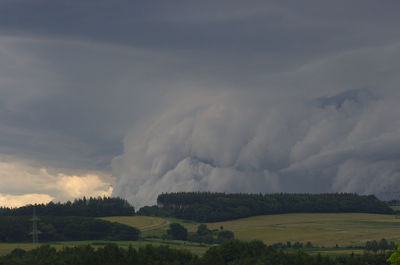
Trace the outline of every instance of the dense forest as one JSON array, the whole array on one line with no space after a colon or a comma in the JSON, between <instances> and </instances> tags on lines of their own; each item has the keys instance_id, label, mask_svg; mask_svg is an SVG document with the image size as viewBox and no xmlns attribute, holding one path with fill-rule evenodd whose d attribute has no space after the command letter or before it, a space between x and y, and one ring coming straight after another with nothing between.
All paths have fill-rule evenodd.
<instances>
[{"instance_id":1,"label":"dense forest","mask_svg":"<svg viewBox=\"0 0 400 265\"><path fill-rule=\"evenodd\" d=\"M69 201L65 203L55 203L51 202L46 204L30 205L17 208L0 207L0 216L31 216L33 212L33 207L35 207L38 215L45 216L81 216L92 217L115 216L131 216L135 214L134 207L127 202L126 200L119 198L106 197L90 198L83 197L82 199L75 199L73 202Z\"/></svg>"},{"instance_id":2,"label":"dense forest","mask_svg":"<svg viewBox=\"0 0 400 265\"><path fill-rule=\"evenodd\" d=\"M371 213L390 214L394 212L387 203L379 200L375 196L371 195L366 196L346 193L306 194L288 194L284 193L274 194L234 194L203 192L181 192L177 193L165 193L158 196L157 201L158 207L148 207L138 212L140 213L153 212L154 214L172 216L183 219L194 220L200 222L212 222L229 220L259 215L291 213L346 213L350 212L363 213Z\"/></svg>"},{"instance_id":3,"label":"dense forest","mask_svg":"<svg viewBox=\"0 0 400 265\"><path fill-rule=\"evenodd\" d=\"M65 248L59 251L54 248L47 246L42 246L33 250L26 252L20 249L15 249L11 254L0 257L0 264L9 265L82 265L151 265L155 264L172 265L226 265L230 264L253 265L326 265L387 265L386 261L390 254L375 254L353 255L334 257L315 255L309 255L302 252L290 253L279 251L265 245L261 241L243 242L234 240L232 241L227 241L219 246L210 248L201 258L187 251L174 249L164 246L155 247L150 245L137 249L130 247L126 249L121 248L114 244L108 245L96 249L90 246L82 246L71 248Z\"/></svg>"},{"instance_id":4,"label":"dense forest","mask_svg":"<svg viewBox=\"0 0 400 265\"><path fill-rule=\"evenodd\" d=\"M139 238L140 231L136 228L121 224L88 217L40 217L38 224L38 228L40 232L39 239L42 242L57 241L95 240L138 240ZM30 217L26 216L4 216L0 218L0 242L31 242L33 237L29 234L32 230L32 222Z\"/></svg>"}]
</instances>

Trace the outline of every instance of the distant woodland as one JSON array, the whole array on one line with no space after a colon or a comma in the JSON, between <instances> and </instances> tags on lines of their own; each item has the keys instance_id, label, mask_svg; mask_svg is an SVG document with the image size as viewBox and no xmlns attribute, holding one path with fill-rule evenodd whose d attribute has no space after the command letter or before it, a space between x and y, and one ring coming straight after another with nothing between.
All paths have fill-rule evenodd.
<instances>
[{"instance_id":1,"label":"distant woodland","mask_svg":"<svg viewBox=\"0 0 400 265\"><path fill-rule=\"evenodd\" d=\"M38 215L43 216L79 216L92 217L115 216L131 216L135 215L135 208L125 200L120 198L107 197L89 198L84 197L79 199L75 199L73 202L69 201L65 203L55 203L51 202L47 204L29 205L17 208L0 207L0 216L31 216L33 213L33 207L35 207Z\"/></svg>"},{"instance_id":2,"label":"distant woodland","mask_svg":"<svg viewBox=\"0 0 400 265\"><path fill-rule=\"evenodd\" d=\"M360 195L348 193L302 194L279 193L275 194L235 194L204 192L180 192L176 193L164 193L159 195L157 199L157 206L144 206L136 214L148 216L169 216L201 222L223 221L259 215L291 213L369 213L390 214L394 213L388 203L378 200L374 195ZM116 216L135 216L135 209L126 199L108 197L88 198L84 197L63 203L55 203L51 202L46 204L30 205L17 208L0 207L0 216L32 216L34 206L38 216L70 216L93 217Z\"/></svg>"},{"instance_id":3,"label":"distant woodland","mask_svg":"<svg viewBox=\"0 0 400 265\"><path fill-rule=\"evenodd\" d=\"M94 198L83 198L63 203L55 203L51 202L47 204L29 205L17 208L10 208L4 207L0 208L0 242L29 242L33 239L30 233L32 230L32 221L33 207L40 219L38 222L38 228L40 232L39 238L41 242L58 241L97 240L138 240L140 232L138 229L118 223L114 223L97 219L94 217L113 216L131 216L135 214L134 207L129 204L126 200L119 198L102 197Z\"/></svg>"},{"instance_id":4,"label":"distant woodland","mask_svg":"<svg viewBox=\"0 0 400 265\"><path fill-rule=\"evenodd\" d=\"M387 203L379 200L374 196L363 196L355 194L340 193L330 194L234 194L203 192L181 192L179 193L167 193L159 195L157 200L158 206L147 206L140 209L137 214L144 215L166 216L201 222L210 222L230 220L258 215L290 213L377 213L386 214L394 212ZM137 240L139 236L139 230L128 226L96 219L95 217L112 216L135 216L135 209L125 199L108 197L90 198L84 198L72 202L31 205L18 208L0 208L0 242L30 242L31 218L34 206L37 214L41 219L38 224L41 232L40 239L44 241L85 240ZM221 242L226 238L233 238L229 231L206 233L211 231L203 228L199 233L185 235L189 240L196 242Z\"/></svg>"},{"instance_id":5,"label":"distant woodland","mask_svg":"<svg viewBox=\"0 0 400 265\"><path fill-rule=\"evenodd\" d=\"M387 203L379 200L375 196L371 195L366 196L347 193L305 194L289 194L285 193L271 194L234 194L203 192L180 192L178 193L165 193L158 196L157 203L158 207L145 207L139 210L138 214L149 215L171 216L183 219L201 222L212 222L229 220L259 215L292 213L368 213L391 214L394 212Z\"/></svg>"}]
</instances>

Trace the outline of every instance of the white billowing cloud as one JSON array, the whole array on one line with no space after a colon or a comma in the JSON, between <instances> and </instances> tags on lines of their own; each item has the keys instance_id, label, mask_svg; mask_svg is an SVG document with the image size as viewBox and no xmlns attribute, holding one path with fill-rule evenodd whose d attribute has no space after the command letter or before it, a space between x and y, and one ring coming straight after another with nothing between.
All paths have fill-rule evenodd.
<instances>
[{"instance_id":1,"label":"white billowing cloud","mask_svg":"<svg viewBox=\"0 0 400 265\"><path fill-rule=\"evenodd\" d=\"M84 176L69 176L62 174L57 175L59 179L57 184L61 190L65 193L71 198L77 198L85 196L91 196L95 197L102 196L100 197L106 196L110 196L113 189L110 183L105 182L96 175L89 174Z\"/></svg>"},{"instance_id":2,"label":"white billowing cloud","mask_svg":"<svg viewBox=\"0 0 400 265\"><path fill-rule=\"evenodd\" d=\"M337 192L380 193L399 190L400 156L400 106L398 102L400 97L399 78L393 68L399 69L400 46L396 44L391 46L358 50L344 53L303 66L296 71L265 77L266 89L243 91L227 90L223 93L206 92L202 95L178 97L170 108L164 109L161 114L140 127L136 127L125 137L124 154L112 160L113 173L118 179L113 193L126 198L137 206L155 203L156 196L163 192L184 191L269 192L291 191L300 192Z\"/></svg>"},{"instance_id":3,"label":"white billowing cloud","mask_svg":"<svg viewBox=\"0 0 400 265\"><path fill-rule=\"evenodd\" d=\"M111 184L113 180L108 176L103 173L93 172L95 173L73 174L62 173L62 170L48 169L32 164L27 161L19 160L5 156L0 156L0 206L19 206L32 203L45 203L51 201L61 201L72 200L78 197L89 196L97 197L98 196L110 196L112 192L112 188Z\"/></svg>"}]
</instances>

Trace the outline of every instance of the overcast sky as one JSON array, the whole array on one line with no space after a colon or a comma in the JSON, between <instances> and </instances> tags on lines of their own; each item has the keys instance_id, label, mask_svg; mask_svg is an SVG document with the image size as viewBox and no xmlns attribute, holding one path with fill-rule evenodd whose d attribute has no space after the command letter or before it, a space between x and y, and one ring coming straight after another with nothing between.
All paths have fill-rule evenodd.
<instances>
[{"instance_id":1,"label":"overcast sky","mask_svg":"<svg viewBox=\"0 0 400 265\"><path fill-rule=\"evenodd\" d=\"M136 206L154 203L160 192L204 190L234 192L355 192L363 194L397 194L400 190L400 82L399 78L400 60L399 1L320 1L187 1L0 0L0 205L18 206L25 203L67 200L82 196L112 195L125 197Z\"/></svg>"}]
</instances>

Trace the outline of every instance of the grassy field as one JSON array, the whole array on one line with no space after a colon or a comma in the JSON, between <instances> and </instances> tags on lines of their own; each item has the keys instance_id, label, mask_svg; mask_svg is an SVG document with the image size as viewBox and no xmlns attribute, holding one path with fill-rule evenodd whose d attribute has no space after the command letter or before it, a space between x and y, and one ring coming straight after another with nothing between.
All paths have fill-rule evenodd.
<instances>
[{"instance_id":1,"label":"grassy field","mask_svg":"<svg viewBox=\"0 0 400 265\"><path fill-rule=\"evenodd\" d=\"M36 247L32 244L28 243L0 243L0 255L4 255L9 253L16 248L22 248L20 249L30 250Z\"/></svg>"},{"instance_id":2,"label":"grassy field","mask_svg":"<svg viewBox=\"0 0 400 265\"><path fill-rule=\"evenodd\" d=\"M116 217L106 217L100 218L100 219L112 222L118 222L127 225L135 227L142 231L151 230L162 226L166 224L167 224L167 220L160 218L156 217L136 216L132 217L126 216L118 216Z\"/></svg>"},{"instance_id":3,"label":"grassy field","mask_svg":"<svg viewBox=\"0 0 400 265\"><path fill-rule=\"evenodd\" d=\"M360 254L364 251L351 249L345 247L364 245L366 241L384 238L388 240L398 240L400 236L400 219L396 219L394 215L362 214L292 214L259 216L224 222L206 223L210 229L220 229L221 225L224 229L233 231L237 239L246 240L258 239L268 244L291 241L293 243L297 241L305 243L309 241L316 246L324 246L325 248L305 250L309 252L333 255L348 254L353 253ZM107 217L101 219L118 222L136 227L140 229L144 238L155 237L161 237L168 228L167 224L176 222L182 224L191 232L197 231L198 222L187 222L179 219L135 216L136 217ZM153 239L151 240L114 242L123 247L128 247L130 243L134 247L140 247L148 244L159 245L168 245L173 248L186 249L198 254L204 253L209 247L180 241L165 241ZM97 246L102 246L109 242L101 241L78 241L76 242L62 242L54 243L50 245L60 248L67 246L90 244ZM15 248L32 249L33 244L12 244L0 243L0 255L8 253ZM333 247L337 244L341 247L338 249Z\"/></svg>"},{"instance_id":4,"label":"grassy field","mask_svg":"<svg viewBox=\"0 0 400 265\"><path fill-rule=\"evenodd\" d=\"M400 237L400 219L396 219L394 215L366 214L353 213L349 214L344 213L342 214L294 214L272 215L259 216L224 222L210 223L206 225L211 229L220 229L221 226L225 229L233 231L238 239L247 240L257 239L269 244L291 241L305 242L309 241L314 245L329 247L333 247L337 244L340 246L351 246L364 245L367 240L379 240L383 238L390 240L398 240ZM158 236L163 234L168 227L167 226L143 232L142 236ZM194 232L197 227L198 223L185 223L180 221L189 231Z\"/></svg>"},{"instance_id":5,"label":"grassy field","mask_svg":"<svg viewBox=\"0 0 400 265\"><path fill-rule=\"evenodd\" d=\"M313 255L319 254L323 255L334 256L340 256L352 254L361 255L365 253L365 251L361 249L340 248L339 248L318 248L314 249L308 249L302 250L308 254Z\"/></svg>"},{"instance_id":6,"label":"grassy field","mask_svg":"<svg viewBox=\"0 0 400 265\"><path fill-rule=\"evenodd\" d=\"M345 213L341 214L294 214L272 215L259 216L224 222L210 223L206 225L211 229L220 229L221 226L225 229L233 231L237 239L248 240L258 239L268 244L291 241L292 242L298 241L305 243L309 240L313 245L320 246L324 246L324 249L310 249L306 252L334 255L347 254L353 253L360 254L364 251L346 248L346 247L364 245L366 241L373 240L379 240L383 238L390 240L398 240L400 237L400 219L396 219L394 215ZM166 233L168 226L164 226L142 232L143 237L161 236ZM191 232L195 232L199 223L193 222L187 222L177 219L169 219L170 223L177 222L183 225ZM128 217L133 220L139 217ZM337 243L340 247L339 249L335 248ZM118 218L114 221L119 221Z\"/></svg>"},{"instance_id":7,"label":"grassy field","mask_svg":"<svg viewBox=\"0 0 400 265\"><path fill-rule=\"evenodd\" d=\"M162 235L165 234L169 227L168 225L164 225L155 229L151 229L142 231L141 236L145 238L153 237L157 237L161 238ZM184 226L189 230L191 231L195 231L196 230L199 223L191 221L185 221L180 219L172 218L165 218L168 222L169 223L178 223Z\"/></svg>"},{"instance_id":8,"label":"grassy field","mask_svg":"<svg viewBox=\"0 0 400 265\"><path fill-rule=\"evenodd\" d=\"M121 247L128 248L130 245L135 248L143 247L151 243L153 246L168 246L172 248L183 249L191 251L192 253L201 254L205 253L209 247L209 246L197 244L198 243L192 243L181 241L173 240L169 241L155 240L142 240L140 241L68 241L52 243L51 245L60 248L65 247L69 247L81 245L91 245L94 247L102 247L110 243L118 244Z\"/></svg>"},{"instance_id":9,"label":"grassy field","mask_svg":"<svg viewBox=\"0 0 400 265\"><path fill-rule=\"evenodd\" d=\"M394 215L363 214L292 214L260 216L242 219L234 221L207 224L210 228L217 229L221 226L234 232L237 238L245 240L258 239L263 241L268 244L279 242L295 241L304 242L310 241L314 245L330 247L337 245L342 246L349 246L362 245L369 240L379 240L383 238L390 240L398 240L400 237L400 219L395 219ZM188 229L193 230L192 226Z\"/></svg>"},{"instance_id":10,"label":"grassy field","mask_svg":"<svg viewBox=\"0 0 400 265\"><path fill-rule=\"evenodd\" d=\"M169 246L170 248L183 249L187 250L195 254L199 255L203 255L207 250L211 246L195 244L197 243L192 244L180 241L157 241L151 240L153 241L73 241L55 242L48 244L43 245L49 245L59 250L65 247L70 247L86 245L90 245L95 248L104 247L108 243L113 243L117 244L121 247L126 248L130 245L135 248L144 247L149 244L151 244L154 246ZM304 249L305 252L312 255L317 253L324 254L332 256L343 255L354 253L355 254L362 254L365 252L361 249L337 248L315 248L311 249ZM37 247L43 244L35 245L28 243L0 243L0 255L5 255L9 253L16 248L20 248L26 250L30 250ZM294 252L297 250L288 250Z\"/></svg>"},{"instance_id":11,"label":"grassy field","mask_svg":"<svg viewBox=\"0 0 400 265\"><path fill-rule=\"evenodd\" d=\"M61 249L65 247L71 247L85 245L90 245L95 248L100 247L104 247L106 244L111 243L117 244L121 247L128 248L130 245L135 248L143 247L151 243L154 246L168 246L171 248L184 249L196 254L201 255L205 253L210 246L196 244L192 244L181 241L64 241L62 242L53 242L48 244L46 243L43 245L49 245L57 249ZM16 248L20 248L26 250L30 250L37 247L42 244L36 245L31 244L33 243L0 243L0 255L4 255L8 254Z\"/></svg>"}]
</instances>

